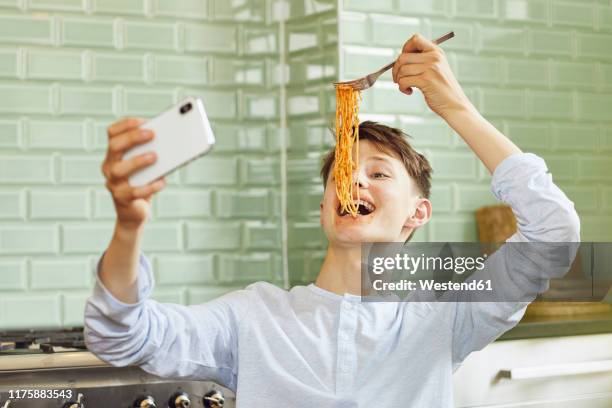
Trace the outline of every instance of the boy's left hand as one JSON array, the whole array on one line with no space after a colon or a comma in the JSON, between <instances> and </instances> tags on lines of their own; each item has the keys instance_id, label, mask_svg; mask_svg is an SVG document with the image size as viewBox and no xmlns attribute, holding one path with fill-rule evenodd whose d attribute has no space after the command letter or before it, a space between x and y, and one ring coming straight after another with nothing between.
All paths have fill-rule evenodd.
<instances>
[{"instance_id":1,"label":"boy's left hand","mask_svg":"<svg viewBox=\"0 0 612 408\"><path fill-rule=\"evenodd\" d=\"M400 55L395 62L392 72L394 82L398 83L400 91L408 95L413 93L412 87L416 87L421 90L429 107L436 113L444 118L454 112L464 110L473 106L463 91L451 70L443 50L439 47L419 34L416 34L406 42Z\"/></svg>"}]
</instances>

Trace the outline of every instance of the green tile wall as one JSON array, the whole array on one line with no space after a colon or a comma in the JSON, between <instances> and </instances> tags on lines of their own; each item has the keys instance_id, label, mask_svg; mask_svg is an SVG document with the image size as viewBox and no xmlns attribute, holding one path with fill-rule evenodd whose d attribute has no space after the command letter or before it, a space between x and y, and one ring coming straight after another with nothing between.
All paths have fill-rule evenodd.
<instances>
[{"instance_id":1,"label":"green tile wall","mask_svg":"<svg viewBox=\"0 0 612 408\"><path fill-rule=\"evenodd\" d=\"M188 304L203 302L255 280L267 280L283 286L314 280L324 257L326 241L319 225L318 210L322 189L318 174L322 153L333 146L334 91L329 83L337 79L351 79L376 69L397 56L404 40L417 31L431 38L453 29L457 37L444 44L451 66L476 106L498 127L524 149L544 156L556 180L575 203L582 218L582 240L610 240L612 227L612 115L612 4L602 0L438 0L425 2L414 0L248 0L237 2L222 0L35 0L0 3L0 199L0 328L81 325L83 304L92 287L90 269L110 239L115 215L99 169L106 147L106 125L125 115L149 116L188 95L203 96L219 141L213 154L169 176L169 187L153 201L153 217L147 228L143 247L152 260L158 285L154 294L158 300ZM476 241L474 209L494 201L489 192L490 175L460 139L416 97L401 95L386 73L372 90L365 92L360 116L404 129L434 164L433 221L414 236L421 241Z\"/></svg>"},{"instance_id":2,"label":"green tile wall","mask_svg":"<svg viewBox=\"0 0 612 408\"><path fill-rule=\"evenodd\" d=\"M182 303L202 302L258 279L283 285L280 199L281 195L279 148L280 85L275 74L280 60L278 15L283 9L275 1L177 0L34 0L0 3L0 175L0 325L1 329L82 325L83 305L92 288L91 268L110 241L115 216L109 193L105 190L100 168L107 142L106 126L125 115L151 116L189 94L203 96L219 142L212 155L171 175L168 187L153 201L153 218L147 226L143 246L153 263L157 284L155 298Z\"/></svg>"}]
</instances>

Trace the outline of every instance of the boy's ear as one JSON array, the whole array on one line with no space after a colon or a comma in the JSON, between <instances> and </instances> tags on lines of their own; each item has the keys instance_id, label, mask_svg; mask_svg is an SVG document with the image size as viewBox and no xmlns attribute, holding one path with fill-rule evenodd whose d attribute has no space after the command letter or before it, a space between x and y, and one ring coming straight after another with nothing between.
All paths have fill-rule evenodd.
<instances>
[{"instance_id":1,"label":"boy's ear","mask_svg":"<svg viewBox=\"0 0 612 408\"><path fill-rule=\"evenodd\" d=\"M432 213L432 206L430 201L426 198L419 198L416 204L414 212L407 220L403 227L415 229L420 227L426 224L430 220Z\"/></svg>"},{"instance_id":2,"label":"boy's ear","mask_svg":"<svg viewBox=\"0 0 612 408\"><path fill-rule=\"evenodd\" d=\"M320 225L323 225L323 202L321 199L320 206Z\"/></svg>"}]
</instances>

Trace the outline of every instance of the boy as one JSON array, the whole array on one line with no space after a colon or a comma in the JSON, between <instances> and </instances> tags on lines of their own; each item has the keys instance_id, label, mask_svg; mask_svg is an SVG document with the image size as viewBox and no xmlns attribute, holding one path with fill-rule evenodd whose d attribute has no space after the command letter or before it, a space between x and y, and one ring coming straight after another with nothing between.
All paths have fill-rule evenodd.
<instances>
[{"instance_id":1,"label":"boy","mask_svg":"<svg viewBox=\"0 0 612 408\"><path fill-rule=\"evenodd\" d=\"M109 127L109 150L103 168L118 214L114 237L99 265L98 281L86 309L86 338L88 346L99 357L115 365L135 364L161 376L214 380L236 392L238 407L347 407L368 406L391 407L452 407L452 372L470 352L480 349L517 323L527 304L523 302L473 303L452 302L433 304L412 302L374 303L360 302L360 246L362 242L404 242L432 216L429 194L431 169L425 158L412 150L398 130L371 123L361 124L359 162L354 179L363 201L362 213L356 217L341 214L331 171L334 156L327 156L322 172L326 188L320 207L321 223L330 245L315 284L286 291L261 281L202 305L188 306L161 304L147 299L153 287L150 263L138 252L151 197L164 186L163 180L142 188L130 189L125 178L132 172L153 162L138 158L121 162L122 151L153 137L136 129L138 120L125 120ZM542 159L523 152L477 113L452 74L442 50L418 34L406 43L393 69L393 78L401 91L411 96L413 86L421 90L429 107L444 119L463 138L493 175L492 189L497 198L511 205L518 221L518 231L509 241L579 242L579 221L571 201L554 185ZM509 278L528 293L534 284L521 270L501 262L493 272Z\"/></svg>"}]
</instances>

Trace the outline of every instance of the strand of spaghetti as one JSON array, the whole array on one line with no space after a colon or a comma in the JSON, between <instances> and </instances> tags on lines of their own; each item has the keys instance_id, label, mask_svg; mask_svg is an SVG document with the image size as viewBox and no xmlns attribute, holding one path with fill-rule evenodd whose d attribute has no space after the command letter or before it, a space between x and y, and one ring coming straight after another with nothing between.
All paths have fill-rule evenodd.
<instances>
[{"instance_id":1,"label":"strand of spaghetti","mask_svg":"<svg viewBox=\"0 0 612 408\"><path fill-rule=\"evenodd\" d=\"M357 215L358 207L353 199L354 187L352 176L355 169L358 168L359 146L359 134L358 103L361 98L359 92L354 90L351 86L343 85L336 86L336 98L337 102L336 113L336 141L334 175L336 183L336 193L341 205L341 211L347 212L353 216ZM356 157L353 161L352 153L353 145L355 145L356 151ZM357 188L357 201L359 198L359 188Z\"/></svg>"}]
</instances>

